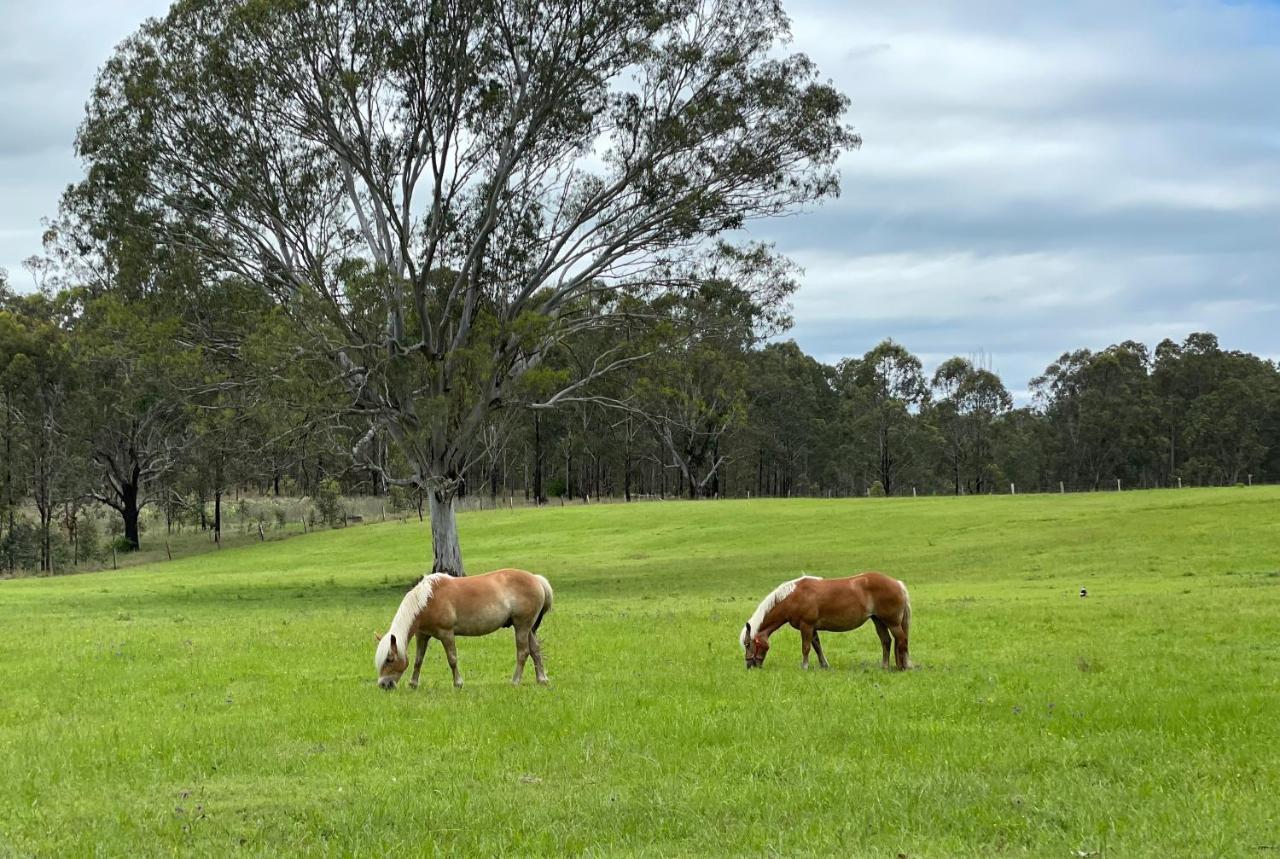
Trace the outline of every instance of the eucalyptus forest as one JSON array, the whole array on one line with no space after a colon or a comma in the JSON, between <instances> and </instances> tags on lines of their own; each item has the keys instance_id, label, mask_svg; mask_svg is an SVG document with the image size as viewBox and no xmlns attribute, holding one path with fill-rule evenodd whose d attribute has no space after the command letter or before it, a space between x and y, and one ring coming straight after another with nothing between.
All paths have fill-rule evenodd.
<instances>
[{"instance_id":1,"label":"eucalyptus forest","mask_svg":"<svg viewBox=\"0 0 1280 859\"><path fill-rule=\"evenodd\" d=\"M141 546L145 510L220 534L227 493L315 498L371 494L430 519L435 571L463 571L454 513L460 498L535 504L569 500L1018 493L1248 483L1280 479L1280 374L1272 361L1228 349L1205 331L1150 346L1135 342L1065 352L1034 379L1003 380L980 358L957 356L931 368L891 337L828 365L786 338L799 271L770 245L750 240L752 223L818 205L841 191L837 159L862 144L848 120L849 102L804 54L788 52L789 19L774 1L412 4L394 0L326 5L187 0L124 40L100 71L75 143L85 174L65 191L20 292L15 272L0 276L0 567L49 570L75 564L87 520L106 510L120 551Z\"/></svg>"},{"instance_id":2,"label":"eucalyptus forest","mask_svg":"<svg viewBox=\"0 0 1280 859\"><path fill-rule=\"evenodd\" d=\"M1030 401L1018 407L1002 378L970 357L956 356L927 373L919 358L891 339L833 365L821 363L785 338L788 281L779 279L747 289L730 280L710 281L683 299L645 310L663 324L637 323L632 336L649 344L631 360L544 409L537 395L496 406L478 428L475 457L458 475L458 492L482 505L616 502L669 498L920 495L1084 491L1280 481L1280 373L1271 361L1223 348L1211 333L1149 347L1137 342L1066 352L1028 385ZM275 496L373 495L402 510L426 507L421 487L392 482L410 466L385 431L353 407L343 383L318 362L300 359L296 331L252 289L228 282L189 292L99 290L78 283L21 294L10 288L0 292L0 419L5 426L0 484L0 564L5 570L67 568L77 529L97 511L108 511L123 550L138 545L142 510L213 531L222 527L224 503L231 492ZM615 354L616 341L604 337L556 353L541 366L537 380L546 392Z\"/></svg>"}]
</instances>

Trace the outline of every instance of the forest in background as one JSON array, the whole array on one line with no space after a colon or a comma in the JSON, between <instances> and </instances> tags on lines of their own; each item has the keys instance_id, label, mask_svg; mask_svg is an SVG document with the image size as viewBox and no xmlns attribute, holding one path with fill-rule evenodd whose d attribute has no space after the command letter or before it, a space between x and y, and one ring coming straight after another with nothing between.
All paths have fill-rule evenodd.
<instances>
[{"instance_id":1,"label":"forest in background","mask_svg":"<svg viewBox=\"0 0 1280 859\"><path fill-rule=\"evenodd\" d=\"M35 291L0 285L0 568L54 570L74 565L104 509L118 550L142 545L144 513L221 534L228 493L307 498L316 517L337 521L336 498L372 494L430 519L432 571L460 574L464 566L455 513L459 500L585 498L974 494L1246 483L1280 478L1280 384L1274 363L1223 348L1206 332L1149 348L1136 342L1065 353L1030 384L1031 403L1016 408L1004 382L980 362L956 356L927 375L919 359L893 340L827 367L784 339L798 272L773 246L751 240L753 224L806 210L840 193L840 160L860 147L847 96L790 42L790 21L776 0L423 3L384 0L323 4L190 0L142 24L102 65L75 141L84 176L67 188L44 236L44 254L27 260Z\"/></svg>"},{"instance_id":2,"label":"forest in background","mask_svg":"<svg viewBox=\"0 0 1280 859\"><path fill-rule=\"evenodd\" d=\"M1149 348L1131 340L1102 349L1067 352L1029 383L1033 402L1018 408L999 375L961 355L926 373L918 357L890 339L833 366L821 363L778 334L786 327L785 289L772 293L766 308L729 284L719 282L690 294L679 308L664 307L665 319L697 318L695 329L671 327L647 356L602 376L579 396L545 409L522 403L492 413L480 455L461 477L460 495L495 504L609 499L972 494L1108 490L1280 481L1280 372L1273 362L1222 348L1213 334L1198 333ZM385 509L422 512L422 491L385 480L404 466L394 445L347 404L343 386L322 363L301 360L287 323L255 291L228 284L209 292L135 295L45 285L31 294L0 288L0 565L4 570L69 568L113 540L122 551L139 545L141 513L151 507L153 521L220 534L231 494L310 499L310 524L336 523L343 495L383 496ZM594 361L593 355L563 349L555 358L565 365ZM99 537L96 519L109 510L110 534ZM574 367L548 362L545 373L570 375Z\"/></svg>"}]
</instances>

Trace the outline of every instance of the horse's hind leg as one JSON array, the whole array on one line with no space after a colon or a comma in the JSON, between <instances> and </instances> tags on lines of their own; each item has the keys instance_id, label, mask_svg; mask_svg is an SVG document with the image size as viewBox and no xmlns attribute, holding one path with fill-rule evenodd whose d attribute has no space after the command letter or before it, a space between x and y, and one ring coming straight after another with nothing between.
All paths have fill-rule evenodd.
<instances>
[{"instance_id":1,"label":"horse's hind leg","mask_svg":"<svg viewBox=\"0 0 1280 859\"><path fill-rule=\"evenodd\" d=\"M453 681L455 688L462 688L463 684L463 680L458 668L454 634L450 631L438 635L445 650L447 659L453 676Z\"/></svg>"},{"instance_id":2,"label":"horse's hind leg","mask_svg":"<svg viewBox=\"0 0 1280 859\"><path fill-rule=\"evenodd\" d=\"M516 665L512 680L512 684L520 684L526 661L530 654L530 646L531 630L529 626L514 625L516 645Z\"/></svg>"},{"instance_id":3,"label":"horse's hind leg","mask_svg":"<svg viewBox=\"0 0 1280 859\"><path fill-rule=\"evenodd\" d=\"M872 619L881 642L882 646L882 669L888 670L890 666L890 650L892 641L889 629L885 622L878 617L873 616Z\"/></svg>"},{"instance_id":4,"label":"horse's hind leg","mask_svg":"<svg viewBox=\"0 0 1280 859\"><path fill-rule=\"evenodd\" d=\"M410 685L414 690L418 687L420 673L430 639L426 633L419 631L417 638L417 651L415 663Z\"/></svg>"},{"instance_id":5,"label":"horse's hind leg","mask_svg":"<svg viewBox=\"0 0 1280 859\"><path fill-rule=\"evenodd\" d=\"M529 635L530 652L533 658L536 672L537 682L544 685L548 683L548 678L543 664L540 643L537 639L536 634L532 630Z\"/></svg>"},{"instance_id":6,"label":"horse's hind leg","mask_svg":"<svg viewBox=\"0 0 1280 859\"><path fill-rule=\"evenodd\" d=\"M908 649L908 634L904 625L900 624L893 626L890 630L893 635L895 647L896 666L898 670L906 671L910 667L910 663Z\"/></svg>"},{"instance_id":7,"label":"horse's hind leg","mask_svg":"<svg viewBox=\"0 0 1280 859\"><path fill-rule=\"evenodd\" d=\"M822 649L818 631L815 629L812 640L813 648L815 653L818 657L820 668L825 669L829 669L830 667Z\"/></svg>"}]
</instances>

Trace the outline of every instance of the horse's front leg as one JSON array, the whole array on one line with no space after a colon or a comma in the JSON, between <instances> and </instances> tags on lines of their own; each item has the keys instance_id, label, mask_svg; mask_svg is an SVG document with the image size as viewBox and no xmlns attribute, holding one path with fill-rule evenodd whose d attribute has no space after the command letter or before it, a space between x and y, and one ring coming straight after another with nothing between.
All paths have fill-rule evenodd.
<instances>
[{"instance_id":1,"label":"horse's front leg","mask_svg":"<svg viewBox=\"0 0 1280 859\"><path fill-rule=\"evenodd\" d=\"M802 661L801 668L807 670L809 667L809 656L814 637L814 627L810 625L804 624L799 627L802 641Z\"/></svg>"},{"instance_id":2,"label":"horse's front leg","mask_svg":"<svg viewBox=\"0 0 1280 859\"><path fill-rule=\"evenodd\" d=\"M455 639L452 631L446 631L438 635L445 650L448 663L452 672L454 687L460 689L463 685L463 680L458 667L455 643Z\"/></svg>"},{"instance_id":3,"label":"horse's front leg","mask_svg":"<svg viewBox=\"0 0 1280 859\"><path fill-rule=\"evenodd\" d=\"M423 664L428 645L431 637L420 631L418 635L416 659L412 676L410 683L411 688L418 689L421 668Z\"/></svg>"},{"instance_id":4,"label":"horse's front leg","mask_svg":"<svg viewBox=\"0 0 1280 859\"><path fill-rule=\"evenodd\" d=\"M818 632L815 628L812 638L812 643L814 651L819 661L820 668L825 669L829 669L830 667L821 646Z\"/></svg>"}]
</instances>

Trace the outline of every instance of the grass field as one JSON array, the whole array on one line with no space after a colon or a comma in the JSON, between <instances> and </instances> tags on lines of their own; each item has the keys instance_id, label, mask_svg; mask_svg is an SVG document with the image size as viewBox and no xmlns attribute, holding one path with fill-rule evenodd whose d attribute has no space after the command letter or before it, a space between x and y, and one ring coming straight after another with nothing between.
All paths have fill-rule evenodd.
<instances>
[{"instance_id":1,"label":"grass field","mask_svg":"<svg viewBox=\"0 0 1280 859\"><path fill-rule=\"evenodd\" d=\"M372 630L383 630L428 555L426 533L415 521L332 531L115 573L0 582L0 854L275 854L472 855L1280 856L1280 489L1253 489L1006 498L667 503L481 512L460 520L470 570L516 564L549 576L557 598L541 634L552 686L510 686L513 646L509 633L458 641L466 688L455 693L438 643L429 651L422 689L383 693L374 686ZM774 584L803 572L832 576L879 568L907 581L913 598L912 673L882 674L873 629L823 637L834 670L800 672L797 633L780 631L764 671L745 672L736 636L755 604Z\"/></svg>"}]
</instances>

